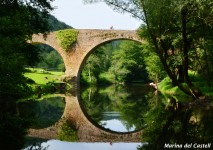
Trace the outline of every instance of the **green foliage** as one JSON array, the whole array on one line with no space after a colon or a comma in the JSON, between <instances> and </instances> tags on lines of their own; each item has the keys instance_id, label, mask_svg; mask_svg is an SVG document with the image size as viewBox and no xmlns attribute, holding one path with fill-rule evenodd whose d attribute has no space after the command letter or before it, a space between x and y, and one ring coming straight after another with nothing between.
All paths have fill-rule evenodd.
<instances>
[{"instance_id":1,"label":"green foliage","mask_svg":"<svg viewBox=\"0 0 213 150\"><path fill-rule=\"evenodd\" d=\"M39 59L40 59L37 63L36 65L32 65L37 68L42 68L48 70L53 70L64 71L65 69L64 63L61 56L58 53L58 52L51 47L46 45L38 44L40 45L36 45L37 48L38 46L39 52Z\"/></svg>"},{"instance_id":2,"label":"green foliage","mask_svg":"<svg viewBox=\"0 0 213 150\"><path fill-rule=\"evenodd\" d=\"M35 52L33 46L27 43L33 33L39 33L48 31L48 25L46 19L48 12L52 10L52 8L49 2L45 0L37 1L37 0L32 2L27 0L25 3L17 3L17 1L5 1L0 3L0 22L1 26L0 31L0 73L1 71L0 80L0 101L6 101L7 99L11 99L16 100L20 98L25 97L30 91L26 84L26 79L23 75L25 65L27 65L35 60L37 53L32 53Z\"/></svg>"},{"instance_id":3,"label":"green foliage","mask_svg":"<svg viewBox=\"0 0 213 150\"><path fill-rule=\"evenodd\" d=\"M66 84L65 83L61 81L61 78L64 73L63 72L49 71L45 71L44 69L36 68L27 68L28 72L27 72L23 75L27 78L27 82L28 84L31 88L32 90L30 95L35 94L39 96L41 96L41 94L50 93L58 92L60 93L64 93ZM26 99L25 97L24 99Z\"/></svg>"},{"instance_id":4,"label":"green foliage","mask_svg":"<svg viewBox=\"0 0 213 150\"><path fill-rule=\"evenodd\" d=\"M42 129L50 126L54 124L60 119L63 114L65 106L64 98L59 96L55 96L51 97L43 97L37 100L34 100L30 101L29 99L26 101L18 103L19 113L22 114L28 114L32 119L33 117L32 121L31 128L36 129Z\"/></svg>"},{"instance_id":5,"label":"green foliage","mask_svg":"<svg viewBox=\"0 0 213 150\"><path fill-rule=\"evenodd\" d=\"M86 62L86 64L82 72L82 79L86 81L84 82L91 83L99 84L108 83L106 84L113 83L128 83L138 81L143 82L147 82L148 80L147 73L145 69L145 66L142 55L142 49L140 45L134 41L121 40L119 41L114 41L103 45L96 49L95 49L94 53L90 55Z\"/></svg>"},{"instance_id":6,"label":"green foliage","mask_svg":"<svg viewBox=\"0 0 213 150\"><path fill-rule=\"evenodd\" d=\"M114 75L109 72L103 72L105 73L101 73L98 78L99 79L99 83L106 85L111 84L114 82Z\"/></svg>"},{"instance_id":7,"label":"green foliage","mask_svg":"<svg viewBox=\"0 0 213 150\"><path fill-rule=\"evenodd\" d=\"M142 57L143 53L142 54L143 49L140 44L133 41L122 41L115 52L113 52L112 59L112 64L109 71L113 73L115 77L115 81L119 82L123 82L126 83L139 80L145 82L147 82L147 73L145 69L145 66L143 56Z\"/></svg>"},{"instance_id":8,"label":"green foliage","mask_svg":"<svg viewBox=\"0 0 213 150\"><path fill-rule=\"evenodd\" d=\"M25 65L32 65L37 59L38 54L33 45L29 44L27 40L31 40L32 34L41 33L47 33L49 30L49 26L47 20L47 14L53 9L50 3L53 0L39 0L27 1L15 0L11 1L5 0L1 0L0 3L0 70L0 107L0 145L1 149L16 150L22 149L24 142L25 135L27 134L27 129L30 124L26 118L29 115L22 116L18 111L16 101L27 96L31 95L31 90L27 84L27 80L23 74L25 70Z\"/></svg>"},{"instance_id":9,"label":"green foliage","mask_svg":"<svg viewBox=\"0 0 213 150\"><path fill-rule=\"evenodd\" d=\"M176 86L173 86L172 82L170 78L167 77L163 79L158 85L158 89L162 94L176 96L186 97L188 96Z\"/></svg>"},{"instance_id":10,"label":"green foliage","mask_svg":"<svg viewBox=\"0 0 213 150\"><path fill-rule=\"evenodd\" d=\"M144 0L141 5L144 11L144 16L147 27L142 29L149 31L149 35L147 39L154 45L156 53L158 54L165 69L165 70L175 86L177 86L186 93L194 97L198 97L202 94L199 89L194 87L188 73L189 68L195 70L201 66L202 70L206 74L208 83L210 86L210 68L208 60L207 52L212 51L210 47L207 47L207 41L212 40L212 20L212 12L209 8L213 7L212 3L209 1L196 1L190 0L186 1L182 0L178 1L168 1ZM188 87L186 88L180 83L185 82ZM200 57L203 55L205 57ZM205 70L203 65L205 65Z\"/></svg>"},{"instance_id":11,"label":"green foliage","mask_svg":"<svg viewBox=\"0 0 213 150\"><path fill-rule=\"evenodd\" d=\"M160 61L160 60L157 54L155 53L153 48L148 43L144 43L142 46L143 48L142 55L144 62L146 66L146 68L145 68L148 74L150 80L154 81L156 83L160 82L162 79L166 77L166 72L165 72L161 62Z\"/></svg>"},{"instance_id":12,"label":"green foliage","mask_svg":"<svg viewBox=\"0 0 213 150\"><path fill-rule=\"evenodd\" d=\"M98 94L99 92L96 86L91 86L89 87L88 87L82 90L81 96L81 100L83 104L84 108L85 109L87 114L91 117L94 122L95 120L97 124L98 123L100 122L102 118L102 114L99 112L102 112L104 109L104 105L109 101L107 97L105 96L101 98L102 100L100 104L100 101L96 101L101 97Z\"/></svg>"},{"instance_id":13,"label":"green foliage","mask_svg":"<svg viewBox=\"0 0 213 150\"><path fill-rule=\"evenodd\" d=\"M206 77L206 86L211 86L212 82L212 39L213 27L212 29L213 21L212 23L213 15L213 4L211 0L186 0L173 1L171 0L131 0L127 1L123 0L105 0L103 1L117 11L122 12L127 12L136 17L140 19L146 24L142 26L142 30L146 30L145 36L140 36L146 39L159 57L165 71L172 81L174 85L179 87L183 91L187 94L192 96L196 99L202 95L202 93L199 89L199 87L195 87L189 77L188 70L192 69L196 71L199 69L200 73ZM99 0L85 0L85 2L90 3L96 3L101 1ZM184 82L187 84L187 89L180 84Z\"/></svg>"},{"instance_id":14,"label":"green foliage","mask_svg":"<svg viewBox=\"0 0 213 150\"><path fill-rule=\"evenodd\" d=\"M60 30L56 32L56 35L62 48L66 51L67 51L71 50L69 48L77 41L78 31L79 30L73 29L63 29L65 30Z\"/></svg>"},{"instance_id":15,"label":"green foliage","mask_svg":"<svg viewBox=\"0 0 213 150\"><path fill-rule=\"evenodd\" d=\"M209 105L204 104L202 107L198 104L194 103L194 104L189 106L188 103L184 103L178 102L171 98L169 98L170 104L166 105L162 103L160 99L153 100L149 102L150 109L146 115L144 119L145 123L147 124L147 128L145 128L143 134L142 139L149 144L137 149L148 149L146 150L153 149L160 150L165 148L166 143L172 144L176 143L180 144L191 143L207 143L212 140L213 136L208 133L213 131L211 126L207 125L212 122L212 109L209 109ZM180 101L182 100L177 100Z\"/></svg>"},{"instance_id":16,"label":"green foliage","mask_svg":"<svg viewBox=\"0 0 213 150\"><path fill-rule=\"evenodd\" d=\"M84 67L81 75L83 80L84 80L84 85L85 83L90 84L102 84L101 80L99 78L100 74L108 71L108 70L110 66L111 57L113 49L115 49L116 45L116 42L111 42L113 43L107 43L103 45L102 45L96 49L94 51L88 58ZM81 83L83 83L82 81Z\"/></svg>"},{"instance_id":17,"label":"green foliage","mask_svg":"<svg viewBox=\"0 0 213 150\"><path fill-rule=\"evenodd\" d=\"M177 86L173 86L172 82L170 78L167 77L163 79L158 85L158 89L161 93L169 95L168 94L174 95L172 96L177 95L182 97L186 97L186 94L181 91ZM194 71L189 71L189 75L194 85L198 86L202 90L204 94L208 96L212 96L213 95L212 91L212 87L211 86L209 87L210 86L205 86L206 84L205 77L204 77L200 74ZM187 87L187 85L183 83L183 86Z\"/></svg>"}]
</instances>

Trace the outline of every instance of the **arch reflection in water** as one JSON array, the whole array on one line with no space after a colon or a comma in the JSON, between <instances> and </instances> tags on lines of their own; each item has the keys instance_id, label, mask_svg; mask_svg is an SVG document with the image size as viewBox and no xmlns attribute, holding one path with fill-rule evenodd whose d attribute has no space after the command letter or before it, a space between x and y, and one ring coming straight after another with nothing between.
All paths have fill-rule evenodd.
<instances>
[{"instance_id":1,"label":"arch reflection in water","mask_svg":"<svg viewBox=\"0 0 213 150\"><path fill-rule=\"evenodd\" d=\"M146 85L139 85L135 86L131 85L131 86L119 86L97 87L88 87L83 89L81 95L82 106L85 110L86 115L95 123L107 129L117 132L130 132L139 130L145 127L143 120L140 116L145 113L146 113L147 109L145 106L148 104L148 100L147 96L150 92L153 93L153 89Z\"/></svg>"},{"instance_id":2,"label":"arch reflection in water","mask_svg":"<svg viewBox=\"0 0 213 150\"><path fill-rule=\"evenodd\" d=\"M68 95L64 95L66 104L65 107L63 114L59 120L53 125L46 128L40 129L30 129L29 132L28 136L33 137L35 137L45 139L58 139L66 141L71 141L90 142L140 142L141 133L139 132L132 133L126 134L122 134L111 132L105 129L105 130L94 125L90 122L84 114L79 104L78 97L79 96Z\"/></svg>"}]
</instances>

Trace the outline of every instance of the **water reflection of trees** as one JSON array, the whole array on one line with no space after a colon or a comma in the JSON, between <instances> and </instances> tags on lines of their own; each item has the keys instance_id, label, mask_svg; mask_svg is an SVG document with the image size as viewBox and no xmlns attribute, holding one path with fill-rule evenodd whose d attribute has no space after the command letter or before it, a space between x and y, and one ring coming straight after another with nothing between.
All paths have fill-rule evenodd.
<instances>
[{"instance_id":1,"label":"water reflection of trees","mask_svg":"<svg viewBox=\"0 0 213 150\"><path fill-rule=\"evenodd\" d=\"M38 129L48 127L52 125L60 119L63 113L65 105L64 98L62 97L57 96L55 97L51 97L40 100L42 101L35 100L37 101L28 101L20 103L19 104L17 108L18 108L20 114L29 114L27 115L34 119L32 119L31 128Z\"/></svg>"},{"instance_id":2,"label":"water reflection of trees","mask_svg":"<svg viewBox=\"0 0 213 150\"><path fill-rule=\"evenodd\" d=\"M142 138L144 141L150 143L138 149L164 149L166 144L178 144L184 146L184 144L189 143L199 143L204 144L213 141L213 128L211 125L213 122L213 112L212 105L207 102L201 102L185 103L177 102L171 98L170 100L170 104L167 105L161 101L163 100L156 97L156 101L150 101L149 105L150 110L148 111L146 116L144 120L147 125L147 128L145 128Z\"/></svg>"},{"instance_id":3,"label":"water reflection of trees","mask_svg":"<svg viewBox=\"0 0 213 150\"><path fill-rule=\"evenodd\" d=\"M103 115L103 112L111 111L115 111L120 113L122 122L124 126L125 126L127 130L133 127L134 126L136 130L140 129L145 126L143 119L144 114L145 114L148 109L147 104L148 104L148 100L150 96L148 93L150 90L149 88L147 92L147 88L148 87L141 87L135 90L140 90L136 92L140 93L140 95L136 95L134 90L130 91L130 89L134 87L132 87L128 88L123 86L111 86L107 87L101 87L103 88L97 87L89 87L83 90L82 94L81 92L81 97L83 105L86 111L93 120L100 124L100 121L104 119L102 113Z\"/></svg>"}]
</instances>

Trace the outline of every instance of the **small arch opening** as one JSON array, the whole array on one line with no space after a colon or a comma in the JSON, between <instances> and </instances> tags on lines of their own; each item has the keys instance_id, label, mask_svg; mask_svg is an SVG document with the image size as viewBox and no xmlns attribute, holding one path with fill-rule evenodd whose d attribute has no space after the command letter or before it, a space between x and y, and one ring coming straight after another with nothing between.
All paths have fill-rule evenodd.
<instances>
[{"instance_id":1,"label":"small arch opening","mask_svg":"<svg viewBox=\"0 0 213 150\"><path fill-rule=\"evenodd\" d=\"M51 70L63 72L65 71L65 66L62 58L58 52L52 47L46 44L38 43L35 46L37 47L39 54L39 61L32 67L42 68L47 70Z\"/></svg>"},{"instance_id":2,"label":"small arch opening","mask_svg":"<svg viewBox=\"0 0 213 150\"><path fill-rule=\"evenodd\" d=\"M59 53L52 47L46 44L40 43L33 43L33 47L34 46L36 50L35 53L37 53L36 55L38 56L36 62L28 65L27 67L26 65L27 73L25 73L25 76L30 79L36 84L40 85L44 85L48 83L55 83L62 82L62 76L64 75L65 69L64 61L63 60Z\"/></svg>"}]
</instances>

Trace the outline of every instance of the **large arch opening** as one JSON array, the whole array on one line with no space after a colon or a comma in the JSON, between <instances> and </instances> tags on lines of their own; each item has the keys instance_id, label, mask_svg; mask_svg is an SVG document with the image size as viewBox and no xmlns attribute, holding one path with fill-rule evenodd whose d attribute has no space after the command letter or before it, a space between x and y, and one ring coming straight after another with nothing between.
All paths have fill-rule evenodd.
<instances>
[{"instance_id":1,"label":"large arch opening","mask_svg":"<svg viewBox=\"0 0 213 150\"><path fill-rule=\"evenodd\" d=\"M89 119L95 124L109 130L116 132L133 132L142 129L145 125L138 114L145 113L146 109L140 106L146 106L147 100L146 96L149 92L153 92L153 89L146 84L151 81L148 79L148 75L145 68L146 67L143 61L141 42L126 39L120 40L113 40L102 43L96 46L86 55L82 64L79 71L81 96L80 97L83 109Z\"/></svg>"},{"instance_id":2,"label":"large arch opening","mask_svg":"<svg viewBox=\"0 0 213 150\"><path fill-rule=\"evenodd\" d=\"M80 79L80 85L89 84L106 84L107 80L104 76L106 72L109 72L108 76L112 75L114 79L107 82L122 84L126 84L134 82L141 82L145 83L149 81L148 79L148 75L145 68L145 63L144 65L141 42L128 39L115 39L113 40L107 41L99 44L90 50L88 54L84 58L80 67L78 75Z\"/></svg>"}]
</instances>

